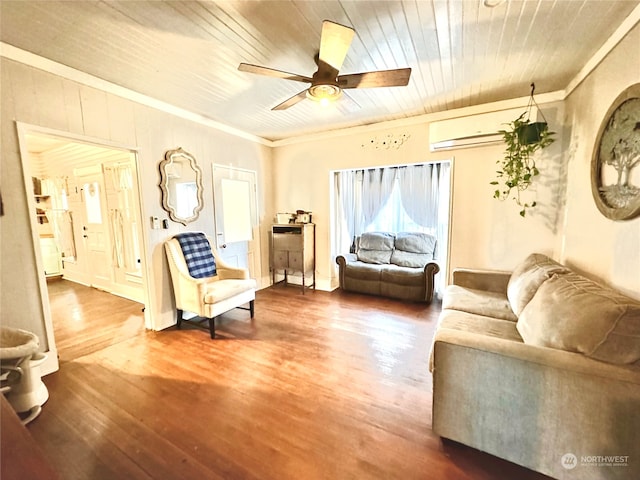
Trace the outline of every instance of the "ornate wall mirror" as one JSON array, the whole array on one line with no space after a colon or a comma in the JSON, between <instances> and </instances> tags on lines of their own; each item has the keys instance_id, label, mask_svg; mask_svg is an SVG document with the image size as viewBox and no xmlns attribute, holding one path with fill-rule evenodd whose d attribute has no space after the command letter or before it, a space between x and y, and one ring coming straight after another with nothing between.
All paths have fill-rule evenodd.
<instances>
[{"instance_id":1,"label":"ornate wall mirror","mask_svg":"<svg viewBox=\"0 0 640 480\"><path fill-rule=\"evenodd\" d=\"M162 206L168 213L171 220L185 225L198 219L199 213L203 207L203 195L202 174L201 170L193 156L180 148L166 152L164 160L159 164L161 179L159 185L162 191Z\"/></svg>"}]
</instances>

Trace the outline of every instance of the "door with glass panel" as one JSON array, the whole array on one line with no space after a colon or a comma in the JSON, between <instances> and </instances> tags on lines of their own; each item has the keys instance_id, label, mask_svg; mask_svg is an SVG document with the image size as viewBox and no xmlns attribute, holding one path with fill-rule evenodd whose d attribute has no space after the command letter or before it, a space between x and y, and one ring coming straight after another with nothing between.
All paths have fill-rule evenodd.
<instances>
[{"instance_id":1,"label":"door with glass panel","mask_svg":"<svg viewBox=\"0 0 640 480\"><path fill-rule=\"evenodd\" d=\"M106 198L104 192L104 184L102 173L98 174L86 175L80 178L81 197L84 207L83 211L82 236L87 261L82 263L86 276L92 286L109 291L111 286L111 273L110 242L108 226L108 218L106 208Z\"/></svg>"}]
</instances>

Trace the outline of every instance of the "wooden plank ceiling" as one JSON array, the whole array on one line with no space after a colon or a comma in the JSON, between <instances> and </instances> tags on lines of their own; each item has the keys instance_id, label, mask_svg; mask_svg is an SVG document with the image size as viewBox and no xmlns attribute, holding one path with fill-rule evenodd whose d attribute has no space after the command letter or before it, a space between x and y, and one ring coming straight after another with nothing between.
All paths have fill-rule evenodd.
<instances>
[{"instance_id":1,"label":"wooden plank ceiling","mask_svg":"<svg viewBox=\"0 0 640 480\"><path fill-rule=\"evenodd\" d=\"M241 130L272 140L318 132L527 96L530 83L535 80L537 93L563 90L616 29L628 17L640 1L580 0L508 0L490 9L480 0L332 1L57 1L1 0L0 5L0 37L1 41ZM240 72L236 69L242 61L309 76L317 69L313 59L319 48L321 25L325 18L355 28L356 34L340 73L411 67L414 71L407 87L350 90L348 99L326 108L308 99L284 111L270 111L273 106L304 89L306 84Z\"/></svg>"}]
</instances>

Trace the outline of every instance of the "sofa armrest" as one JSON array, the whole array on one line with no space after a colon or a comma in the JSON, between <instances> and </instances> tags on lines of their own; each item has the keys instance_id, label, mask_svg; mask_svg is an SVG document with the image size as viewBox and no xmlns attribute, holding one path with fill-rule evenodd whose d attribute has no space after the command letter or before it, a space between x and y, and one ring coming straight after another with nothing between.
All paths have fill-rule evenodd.
<instances>
[{"instance_id":1,"label":"sofa armrest","mask_svg":"<svg viewBox=\"0 0 640 480\"><path fill-rule=\"evenodd\" d=\"M250 275L248 269L239 267L224 266L217 269L217 273L220 279L220 280L233 279L238 279L242 280L249 279Z\"/></svg>"},{"instance_id":2,"label":"sofa armrest","mask_svg":"<svg viewBox=\"0 0 640 480\"><path fill-rule=\"evenodd\" d=\"M340 255L336 257L336 263L341 266L349 263L357 261L357 254L353 253L345 253L347 254Z\"/></svg>"},{"instance_id":3,"label":"sofa armrest","mask_svg":"<svg viewBox=\"0 0 640 480\"><path fill-rule=\"evenodd\" d=\"M336 257L336 262L340 268L338 273L339 277L339 284L340 288L344 288L344 281L345 269L348 264L357 261L357 254L353 253L345 253L347 254L340 255Z\"/></svg>"},{"instance_id":4,"label":"sofa armrest","mask_svg":"<svg viewBox=\"0 0 640 480\"><path fill-rule=\"evenodd\" d=\"M440 271L439 265L435 262L431 262L426 264L424 268L425 290L425 296L424 301L428 303L432 303L435 287L435 283L434 278L436 274Z\"/></svg>"},{"instance_id":5,"label":"sofa armrest","mask_svg":"<svg viewBox=\"0 0 640 480\"><path fill-rule=\"evenodd\" d=\"M453 284L467 288L506 294L511 272L505 271L456 268L453 272Z\"/></svg>"}]
</instances>

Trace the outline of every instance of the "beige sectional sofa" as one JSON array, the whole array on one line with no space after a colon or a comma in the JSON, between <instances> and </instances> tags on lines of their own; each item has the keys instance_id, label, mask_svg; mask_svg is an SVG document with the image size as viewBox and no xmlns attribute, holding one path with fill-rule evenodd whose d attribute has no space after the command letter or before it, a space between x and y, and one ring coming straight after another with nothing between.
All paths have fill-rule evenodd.
<instances>
[{"instance_id":1,"label":"beige sectional sofa","mask_svg":"<svg viewBox=\"0 0 640 480\"><path fill-rule=\"evenodd\" d=\"M558 479L593 480L640 479L640 303L617 292L594 282L541 254L532 254L512 272L456 270L443 298L443 308L432 346L430 364L433 375L433 429L438 435L476 448Z\"/></svg>"},{"instance_id":2,"label":"beige sectional sofa","mask_svg":"<svg viewBox=\"0 0 640 480\"><path fill-rule=\"evenodd\" d=\"M434 278L439 269L438 264L433 261L436 250L436 238L425 233L403 232L398 233L371 232L363 234L356 239L355 252L338 256L335 260L339 267L339 276L340 288L349 291L384 296L411 301L431 302L434 294Z\"/></svg>"}]
</instances>

